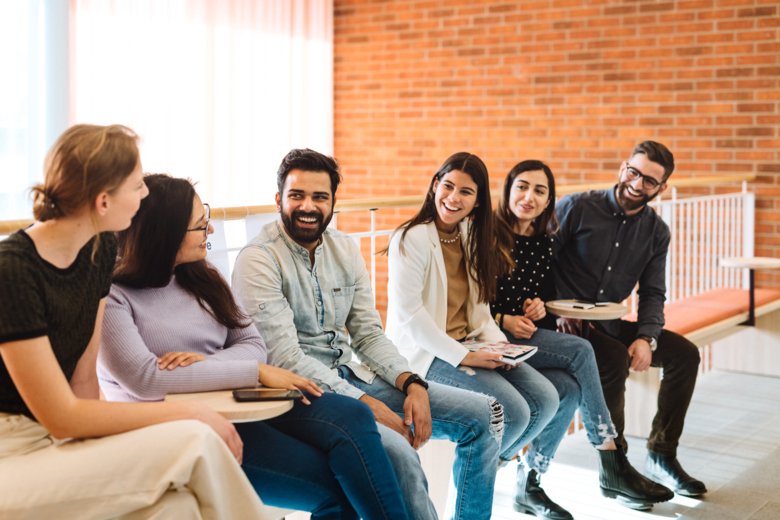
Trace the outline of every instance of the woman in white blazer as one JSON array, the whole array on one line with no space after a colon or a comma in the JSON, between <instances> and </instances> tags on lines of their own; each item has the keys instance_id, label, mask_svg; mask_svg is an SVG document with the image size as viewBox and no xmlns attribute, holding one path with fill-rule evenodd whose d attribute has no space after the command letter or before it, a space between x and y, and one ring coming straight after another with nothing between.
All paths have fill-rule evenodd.
<instances>
[{"instance_id":1,"label":"woman in white blazer","mask_svg":"<svg viewBox=\"0 0 780 520\"><path fill-rule=\"evenodd\" d=\"M431 380L493 396L504 408L504 425L500 456L502 462L512 459L525 444L539 433L556 412L559 402L555 387L544 377L525 363L513 368L500 361L500 354L489 352L470 352L461 342L466 339L486 341L508 341L492 318L488 304L495 291L495 277L500 268L493 250L493 222L487 170L483 162L474 155L462 152L449 157L432 178L424 203L418 214L396 230L388 248L389 260L389 290L387 334L409 360L413 369Z\"/></svg>"}]
</instances>

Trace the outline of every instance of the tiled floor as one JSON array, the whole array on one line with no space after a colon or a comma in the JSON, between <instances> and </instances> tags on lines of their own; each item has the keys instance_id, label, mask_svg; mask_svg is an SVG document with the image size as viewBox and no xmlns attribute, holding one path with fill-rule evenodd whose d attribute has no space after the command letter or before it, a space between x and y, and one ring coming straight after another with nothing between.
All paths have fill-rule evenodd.
<instances>
[{"instance_id":1,"label":"tiled floor","mask_svg":"<svg viewBox=\"0 0 780 520\"><path fill-rule=\"evenodd\" d=\"M643 513L627 509L608 499L601 497L598 486L597 453L590 446L582 431L564 440L554 463L542 482L547 493L571 512L577 520L668 520L673 519L720 520L780 520L780 378L764 377L724 372L713 372L699 378L678 455L687 471L707 484L709 493L701 500L677 496L670 502L658 505L650 512ZM510 465L499 472L493 511L493 520L517 520L534 518L514 512L512 508L515 467ZM629 458L638 469L642 470L646 453L643 440L629 437ZM298 520L308 518L307 514L297 513L286 518Z\"/></svg>"},{"instance_id":2,"label":"tiled floor","mask_svg":"<svg viewBox=\"0 0 780 520\"><path fill-rule=\"evenodd\" d=\"M579 520L668 519L686 519L729 520L736 519L767 520L780 518L780 379L724 372L713 372L700 378L689 413L678 456L686 469L707 484L709 492L701 501L677 496L670 502L658 505L650 512L644 513L629 510L601 496L598 489L597 454L589 445L583 431L563 441L555 462L541 482L549 495L567 509ZM514 468L508 466L499 473L493 516L494 520L532 518L515 512L511 506L513 496ZM643 467L646 452L642 439L630 438L629 458L639 470Z\"/></svg>"}]
</instances>

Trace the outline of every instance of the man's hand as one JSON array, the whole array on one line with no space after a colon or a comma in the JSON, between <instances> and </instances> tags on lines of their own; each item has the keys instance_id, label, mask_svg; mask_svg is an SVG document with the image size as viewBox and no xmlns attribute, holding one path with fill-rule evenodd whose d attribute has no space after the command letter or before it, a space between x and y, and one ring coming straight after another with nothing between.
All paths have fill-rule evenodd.
<instances>
[{"instance_id":1,"label":"man's hand","mask_svg":"<svg viewBox=\"0 0 780 520\"><path fill-rule=\"evenodd\" d=\"M527 298L523 304L523 312L525 317L532 321L537 321L543 319L546 315L546 311L544 303L539 297L531 299Z\"/></svg>"},{"instance_id":2,"label":"man's hand","mask_svg":"<svg viewBox=\"0 0 780 520\"><path fill-rule=\"evenodd\" d=\"M537 328L533 321L526 316L508 315L504 315L503 320L503 327L516 338L526 339L530 339L536 331Z\"/></svg>"},{"instance_id":3,"label":"man's hand","mask_svg":"<svg viewBox=\"0 0 780 520\"><path fill-rule=\"evenodd\" d=\"M557 331L581 337L586 337L586 330L583 325L583 321L579 319L571 318L557 318Z\"/></svg>"},{"instance_id":4,"label":"man's hand","mask_svg":"<svg viewBox=\"0 0 780 520\"><path fill-rule=\"evenodd\" d=\"M644 339L638 338L628 347L628 353L631 358L631 363L630 368L637 372L642 372L647 370L650 366L652 359L652 352L649 343Z\"/></svg>"},{"instance_id":5,"label":"man's hand","mask_svg":"<svg viewBox=\"0 0 780 520\"><path fill-rule=\"evenodd\" d=\"M424 445L429 439L432 433L432 421L429 400L427 390L419 384L411 384L407 390L408 394L404 402L404 417L403 422L406 427L414 426L412 445L414 449L418 449Z\"/></svg>"},{"instance_id":6,"label":"man's hand","mask_svg":"<svg viewBox=\"0 0 780 520\"><path fill-rule=\"evenodd\" d=\"M410 427L404 424L403 420L386 405L382 402L364 393L359 399L369 406L374 415L377 422L386 426L402 435L411 445L414 445L414 441Z\"/></svg>"}]
</instances>

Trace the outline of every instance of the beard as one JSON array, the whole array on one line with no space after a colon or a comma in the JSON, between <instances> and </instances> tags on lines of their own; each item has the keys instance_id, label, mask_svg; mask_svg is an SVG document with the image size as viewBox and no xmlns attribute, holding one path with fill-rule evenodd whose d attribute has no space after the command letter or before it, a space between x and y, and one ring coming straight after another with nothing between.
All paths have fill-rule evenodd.
<instances>
[{"instance_id":1,"label":"beard","mask_svg":"<svg viewBox=\"0 0 780 520\"><path fill-rule=\"evenodd\" d=\"M641 198L637 199L629 198L626 194L629 183L627 182L620 182L617 187L616 194L616 198L618 203L624 212L631 212L642 208L655 198L659 193L657 192L651 196L643 192Z\"/></svg>"},{"instance_id":2,"label":"beard","mask_svg":"<svg viewBox=\"0 0 780 520\"><path fill-rule=\"evenodd\" d=\"M296 242L300 244L310 244L318 241L328 226L333 216L332 212L325 218L321 212L306 212L295 210L291 216L282 211L281 215L281 219L285 229L290 237ZM301 217L315 218L317 226L311 229L301 227L298 220Z\"/></svg>"}]
</instances>

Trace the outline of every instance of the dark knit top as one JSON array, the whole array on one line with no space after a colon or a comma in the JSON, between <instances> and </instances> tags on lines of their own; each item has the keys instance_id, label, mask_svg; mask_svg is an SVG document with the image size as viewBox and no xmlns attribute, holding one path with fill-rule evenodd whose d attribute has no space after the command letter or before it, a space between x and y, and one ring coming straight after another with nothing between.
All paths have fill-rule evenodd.
<instances>
[{"instance_id":1,"label":"dark knit top","mask_svg":"<svg viewBox=\"0 0 780 520\"><path fill-rule=\"evenodd\" d=\"M512 272L499 278L495 300L491 304L491 311L494 316L498 313L513 315L523 315L523 303L525 299L538 297L546 302L555 299L555 289L552 269L553 239L545 235L540 235L528 237L515 234L512 255L516 265ZM548 314L544 318L535 323L539 327L555 330L556 326L554 317Z\"/></svg>"},{"instance_id":2,"label":"dark knit top","mask_svg":"<svg viewBox=\"0 0 780 520\"><path fill-rule=\"evenodd\" d=\"M93 238L80 250L75 261L68 268L58 268L40 257L31 238L21 229L0 243L0 343L47 336L63 373L69 381L93 334L99 301L109 293L117 246L114 234L106 233L101 235L99 248L92 262ZM0 361L0 412L31 414L18 392L1 358Z\"/></svg>"}]
</instances>

